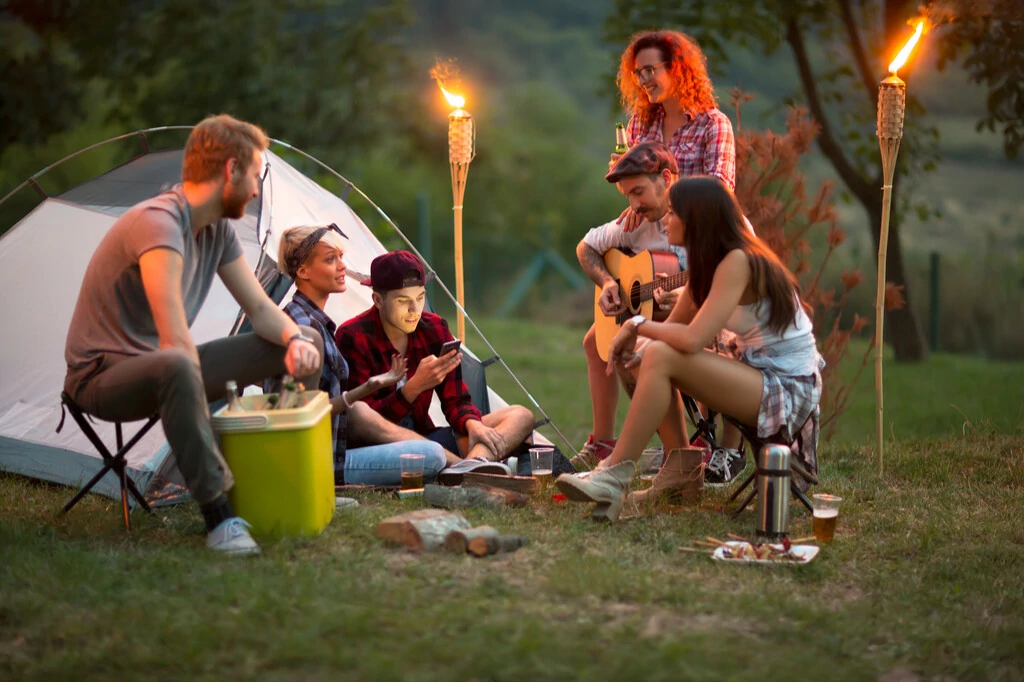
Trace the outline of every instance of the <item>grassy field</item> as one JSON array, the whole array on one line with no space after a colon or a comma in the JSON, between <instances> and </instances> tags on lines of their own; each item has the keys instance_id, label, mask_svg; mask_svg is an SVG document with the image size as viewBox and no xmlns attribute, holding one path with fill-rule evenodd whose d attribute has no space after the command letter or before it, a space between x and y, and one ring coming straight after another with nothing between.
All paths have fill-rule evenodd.
<instances>
[{"instance_id":1,"label":"grassy field","mask_svg":"<svg viewBox=\"0 0 1024 683\"><path fill-rule=\"evenodd\" d=\"M417 505L376 494L363 494L360 507L340 512L320 538L264 543L262 557L242 561L214 557L202 547L202 522L193 506L159 510L153 517L136 514L136 531L126 537L113 502L92 495L66 518L54 517L69 490L11 476L0 480L0 678L7 679L701 679L1020 679L1024 674L1024 585L1019 578L1024 534L1016 518L1024 504L1024 364L995 364L935 355L925 365L887 368L887 406L892 432L882 478L871 462L872 405L870 377L865 376L835 441L822 447L821 489L846 498L836 539L809 566L764 568L720 565L676 550L697 538L753 531L754 514L723 515L726 492L708 490L698 506L625 519L613 527L593 525L583 505L540 502L532 509L502 512L466 511L470 521L529 536L531 544L514 554L479 560L441 554L417 555L381 545L372 533L378 520ZM588 425L584 366L579 347L580 329L485 321L484 330L574 444L584 438ZM506 377L492 366L489 379L511 400L518 400ZM793 506L794 530L809 530L808 514Z\"/></svg>"}]
</instances>

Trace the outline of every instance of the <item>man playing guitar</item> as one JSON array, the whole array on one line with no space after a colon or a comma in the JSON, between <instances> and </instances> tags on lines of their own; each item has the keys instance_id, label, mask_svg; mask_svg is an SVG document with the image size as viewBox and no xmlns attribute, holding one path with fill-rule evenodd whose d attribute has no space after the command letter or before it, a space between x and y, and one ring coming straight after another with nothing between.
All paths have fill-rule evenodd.
<instances>
[{"instance_id":1,"label":"man playing guitar","mask_svg":"<svg viewBox=\"0 0 1024 683\"><path fill-rule=\"evenodd\" d=\"M669 245L666 228L661 221L669 207L668 189L677 178L678 166L674 156L664 144L657 142L644 142L634 146L618 159L605 177L629 199L630 207L643 220L638 227L628 233L617 220L594 228L586 234L577 247L577 256L582 269L601 290L598 306L605 315L612 316L627 310L619 282L605 263L605 255L611 250L666 252L676 255L675 270L685 269L685 250ZM573 464L592 466L609 454L614 446L615 417L618 398L617 377L607 375L606 349L598 349L596 326L592 326L584 338L593 415L593 432ZM670 311L678 296L677 291L665 291L656 288L653 293L656 307L666 312ZM681 404L678 395L673 400L676 412L669 411L669 415L679 415L678 419L664 421L662 427L681 431L684 427ZM668 273L657 273L661 278Z\"/></svg>"}]
</instances>

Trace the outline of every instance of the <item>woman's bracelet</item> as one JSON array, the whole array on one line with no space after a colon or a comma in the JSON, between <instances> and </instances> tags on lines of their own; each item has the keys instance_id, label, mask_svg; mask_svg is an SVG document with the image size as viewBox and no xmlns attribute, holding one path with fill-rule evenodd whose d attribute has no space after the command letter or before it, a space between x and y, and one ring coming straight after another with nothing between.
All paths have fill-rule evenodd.
<instances>
[{"instance_id":1,"label":"woman's bracelet","mask_svg":"<svg viewBox=\"0 0 1024 683\"><path fill-rule=\"evenodd\" d=\"M350 403L347 397L347 391L342 393L341 397L345 406L346 406L346 409L350 409L354 406Z\"/></svg>"}]
</instances>

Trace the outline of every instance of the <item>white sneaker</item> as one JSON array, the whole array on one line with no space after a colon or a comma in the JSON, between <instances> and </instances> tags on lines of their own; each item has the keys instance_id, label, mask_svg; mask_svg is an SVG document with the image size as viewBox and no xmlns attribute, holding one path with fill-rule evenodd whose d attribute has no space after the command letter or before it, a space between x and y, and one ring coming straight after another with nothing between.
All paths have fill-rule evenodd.
<instances>
[{"instance_id":1,"label":"white sneaker","mask_svg":"<svg viewBox=\"0 0 1024 683\"><path fill-rule=\"evenodd\" d=\"M241 518L236 516L223 521L214 529L208 533L206 543L209 549L231 555L243 555L256 554L260 553L260 548L248 531L252 526Z\"/></svg>"},{"instance_id":2,"label":"white sneaker","mask_svg":"<svg viewBox=\"0 0 1024 683\"><path fill-rule=\"evenodd\" d=\"M359 506L359 501L353 498L336 496L336 510L343 508Z\"/></svg>"}]
</instances>

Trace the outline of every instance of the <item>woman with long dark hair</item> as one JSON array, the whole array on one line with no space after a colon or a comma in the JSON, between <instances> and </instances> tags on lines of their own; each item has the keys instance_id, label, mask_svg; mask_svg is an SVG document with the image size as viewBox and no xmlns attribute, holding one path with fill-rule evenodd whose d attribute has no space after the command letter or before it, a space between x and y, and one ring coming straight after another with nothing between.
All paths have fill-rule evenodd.
<instances>
[{"instance_id":1,"label":"woman with long dark hair","mask_svg":"<svg viewBox=\"0 0 1024 683\"><path fill-rule=\"evenodd\" d=\"M779 436L787 441L802 433L802 447L797 454L809 472L816 472L817 420L823 362L817 350L811 321L800 299L798 281L771 250L744 226L742 213L732 192L719 178L706 176L681 179L670 188L669 242L686 247L690 264L688 281L666 322L657 323L636 315L623 325L612 344L608 372L615 366L639 369L639 377L625 425L612 453L592 474L560 476L557 485L570 499L599 503L594 516L609 520L617 518L637 460L667 411L673 389L678 389L712 409L756 429L761 438ZM735 357L727 357L704 348L724 329L734 333ZM654 485L665 492L684 485L679 472L666 472L664 467ZM653 340L640 355L634 351L638 335ZM665 443L666 454L689 445Z\"/></svg>"}]
</instances>

